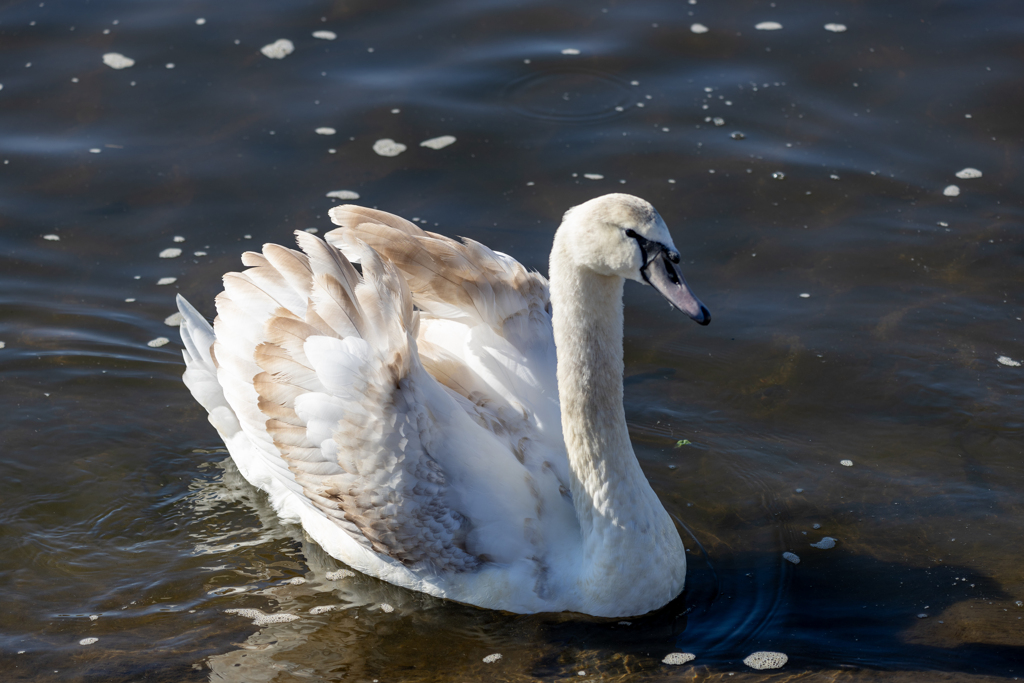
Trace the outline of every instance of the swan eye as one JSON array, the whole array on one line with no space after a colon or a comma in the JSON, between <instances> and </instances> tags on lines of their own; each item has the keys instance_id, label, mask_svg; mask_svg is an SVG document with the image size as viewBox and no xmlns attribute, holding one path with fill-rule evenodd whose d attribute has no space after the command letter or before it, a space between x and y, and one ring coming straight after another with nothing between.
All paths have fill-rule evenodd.
<instances>
[{"instance_id":1,"label":"swan eye","mask_svg":"<svg viewBox=\"0 0 1024 683\"><path fill-rule=\"evenodd\" d=\"M625 232L625 235L630 238L635 238L639 237L638 233L631 229L627 229Z\"/></svg>"}]
</instances>

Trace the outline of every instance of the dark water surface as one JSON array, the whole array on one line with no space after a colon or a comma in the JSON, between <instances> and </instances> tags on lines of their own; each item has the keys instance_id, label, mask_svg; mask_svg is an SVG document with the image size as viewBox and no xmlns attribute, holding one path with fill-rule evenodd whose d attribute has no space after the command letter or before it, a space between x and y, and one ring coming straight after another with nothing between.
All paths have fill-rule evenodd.
<instances>
[{"instance_id":1,"label":"dark water surface","mask_svg":"<svg viewBox=\"0 0 1024 683\"><path fill-rule=\"evenodd\" d=\"M812 680L1012 680L1024 677L1024 365L1024 208L1024 4L1005 1L499 2L31 0L0 8L0 382L0 678L6 681L351 681L765 679L741 663L754 650L781 650L790 661L778 676ZM639 286L627 286L626 407L638 457L667 508L685 524L691 567L686 594L659 612L623 623L572 615L514 616L434 600L360 576L329 580L338 564L272 514L262 495L243 482L184 385L177 330L164 324L179 291L211 317L221 274L240 267L238 255L267 241L290 243L293 229L325 229L337 189L446 233L473 237L544 272L551 237L564 209L601 193L624 190L654 202L675 234L689 282L713 312L714 324L700 329ZM257 626L231 608L302 614L298 621ZM280 37L294 41L295 52L278 61L259 52ZM375 154L373 143L387 137L408 146L395 158ZM660 660L674 650L698 655L690 666L666 667ZM119 71L102 62L113 51L136 60ZM418 144L444 134L457 142L437 151ZM825 535L837 540L832 550L811 547ZM964 167L980 169L981 178L956 178Z\"/></svg>"}]
</instances>

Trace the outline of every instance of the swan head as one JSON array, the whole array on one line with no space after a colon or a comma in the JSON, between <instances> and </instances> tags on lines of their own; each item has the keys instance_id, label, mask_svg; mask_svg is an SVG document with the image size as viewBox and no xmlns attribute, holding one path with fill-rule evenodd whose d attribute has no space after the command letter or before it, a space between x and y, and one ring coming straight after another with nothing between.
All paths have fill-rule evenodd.
<instances>
[{"instance_id":1,"label":"swan head","mask_svg":"<svg viewBox=\"0 0 1024 683\"><path fill-rule=\"evenodd\" d=\"M703 326L710 322L710 312L690 290L679 268L680 255L662 218L650 203L632 195L615 193L598 197L568 210L556 235L556 243L560 242L564 253L578 266L602 275L617 276L653 286L675 308L685 313Z\"/></svg>"}]
</instances>

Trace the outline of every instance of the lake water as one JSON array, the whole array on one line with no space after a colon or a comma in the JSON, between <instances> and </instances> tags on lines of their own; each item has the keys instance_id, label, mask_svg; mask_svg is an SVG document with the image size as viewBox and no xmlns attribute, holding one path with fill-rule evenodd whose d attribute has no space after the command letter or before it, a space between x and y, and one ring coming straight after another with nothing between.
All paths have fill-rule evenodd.
<instances>
[{"instance_id":1,"label":"lake water","mask_svg":"<svg viewBox=\"0 0 1024 683\"><path fill-rule=\"evenodd\" d=\"M6 681L345 681L767 679L741 662L757 649L789 655L776 680L1016 680L1024 676L1024 290L1024 86L1024 8L1017 0L864 2L662 0L533 2L252 1L244 3L96 0L31 0L0 8L0 472L0 678ZM626 412L640 462L669 511L683 523L691 567L685 594L661 611L624 623L569 614L515 616L435 600L361 576L327 578L339 565L270 511L262 494L245 484L184 385L177 329L164 324L181 292L211 318L221 273L240 268L239 254L269 241L291 244L293 229L329 229L327 193L342 190L445 234L469 236L544 272L553 232L566 208L600 194L622 190L653 201L673 231L689 282L715 317L705 329L670 311L648 288L626 286ZM296 621L260 625L227 609L302 615ZM295 52L273 60L259 50L285 37ZM671 652L693 652L695 661L677 668L660 663ZM407 146L397 157L373 151L381 138ZM103 63L109 52L135 60L120 70ZM457 139L439 150L419 145L441 135Z\"/></svg>"}]
</instances>

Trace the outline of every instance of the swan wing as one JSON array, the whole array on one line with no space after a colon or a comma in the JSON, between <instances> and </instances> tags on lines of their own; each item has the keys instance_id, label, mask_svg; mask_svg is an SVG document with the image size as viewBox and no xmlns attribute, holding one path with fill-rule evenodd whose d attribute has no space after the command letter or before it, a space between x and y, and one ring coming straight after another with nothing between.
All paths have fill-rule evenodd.
<instances>
[{"instance_id":1,"label":"swan wing","mask_svg":"<svg viewBox=\"0 0 1024 683\"><path fill-rule=\"evenodd\" d=\"M309 233L297 232L303 253L272 245L243 256L247 271L225 275L225 290L217 298L218 317L210 331L188 316L186 359L195 385L213 396L196 396L214 409L229 406L255 457L266 460L277 482L312 506L365 549L428 575L472 571L487 561L512 562L535 553L524 531L525 519L538 505L526 471L506 443L469 415L457 394L441 386L422 366L415 346L419 317L401 273L371 249L361 246L362 277L338 251ZM220 399L208 376L212 371L221 390Z\"/></svg>"}]
</instances>

